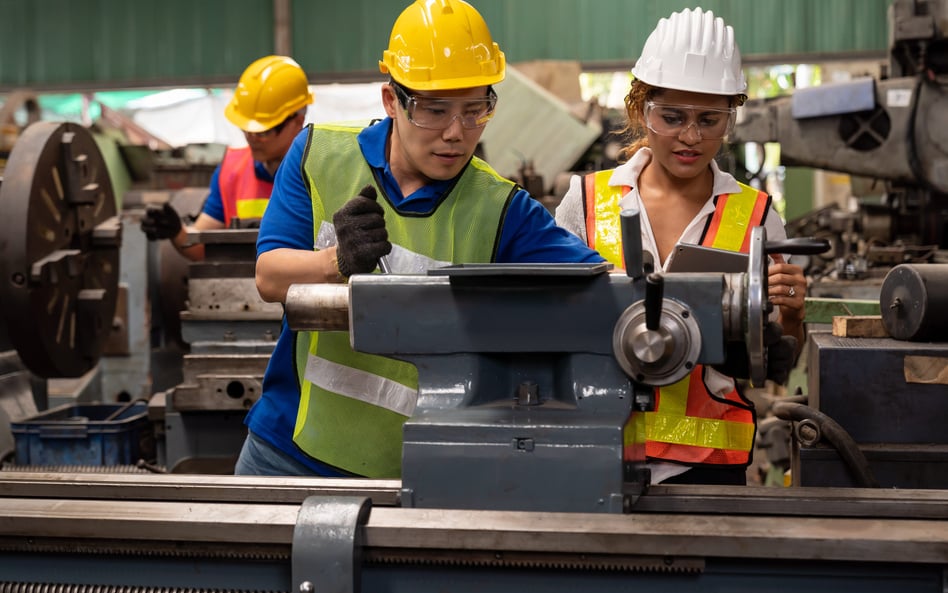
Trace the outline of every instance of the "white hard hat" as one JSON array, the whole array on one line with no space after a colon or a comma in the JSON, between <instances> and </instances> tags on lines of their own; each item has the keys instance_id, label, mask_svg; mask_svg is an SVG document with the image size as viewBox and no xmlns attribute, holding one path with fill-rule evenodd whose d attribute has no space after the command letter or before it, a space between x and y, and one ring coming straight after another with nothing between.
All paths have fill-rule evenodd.
<instances>
[{"instance_id":1,"label":"white hard hat","mask_svg":"<svg viewBox=\"0 0 948 593\"><path fill-rule=\"evenodd\" d=\"M740 52L734 38L734 29L710 11L703 12L701 7L674 13L669 17L661 19L646 41L641 55L631 71L636 78L652 86L687 91L720 95L740 95L748 88L742 69Z\"/></svg>"}]
</instances>

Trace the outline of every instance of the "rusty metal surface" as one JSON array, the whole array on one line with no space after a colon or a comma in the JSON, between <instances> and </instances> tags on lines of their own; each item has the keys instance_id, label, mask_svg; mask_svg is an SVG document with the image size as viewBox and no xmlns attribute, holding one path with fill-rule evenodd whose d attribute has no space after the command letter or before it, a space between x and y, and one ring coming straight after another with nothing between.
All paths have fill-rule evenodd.
<instances>
[{"instance_id":1,"label":"rusty metal surface","mask_svg":"<svg viewBox=\"0 0 948 593\"><path fill-rule=\"evenodd\" d=\"M263 376L270 358L269 354L190 354L184 356L183 374L185 379L171 391L173 409L180 411L215 410L240 410L249 409L254 402L258 400L262 392Z\"/></svg>"},{"instance_id":2,"label":"rusty metal surface","mask_svg":"<svg viewBox=\"0 0 948 593\"><path fill-rule=\"evenodd\" d=\"M375 507L365 527L364 544L368 550L380 554L410 549L421 555L451 550L455 558L486 552L564 556L571 554L605 555L614 558L643 556L761 558L832 561L923 563L948 564L948 519L895 519L643 513L628 515L572 513L540 513ZM199 544L283 545L291 543L300 505L296 504L84 500L49 498L6 498L0 513L0 540L25 537L150 542L184 541Z\"/></svg>"},{"instance_id":3,"label":"rusty metal surface","mask_svg":"<svg viewBox=\"0 0 948 593\"><path fill-rule=\"evenodd\" d=\"M204 318L217 319L228 318L239 319L252 318L281 320L283 313L282 303L262 301L252 275L242 278L199 278L192 275L188 283L188 309L191 319L200 319Z\"/></svg>"},{"instance_id":4,"label":"rusty metal surface","mask_svg":"<svg viewBox=\"0 0 948 593\"><path fill-rule=\"evenodd\" d=\"M38 122L27 127L7 161L0 197L5 209L0 221L0 300L3 304L2 313L13 345L29 369L41 377L79 377L96 365L112 327L117 295L121 223L116 213L116 203L106 165L92 135L84 128L72 123Z\"/></svg>"},{"instance_id":5,"label":"rusty metal surface","mask_svg":"<svg viewBox=\"0 0 948 593\"><path fill-rule=\"evenodd\" d=\"M231 570L242 563L266 562L273 566L287 565L293 553L302 502L312 495L371 497L374 503L362 530L362 554L366 570L401 566L542 571L579 571L589 579L593 573L677 573L699 578L715 563L735 561L752 572L774 560L824 572L831 563L902 565L910 573L948 564L948 491L906 491L867 489L657 486L640 499L633 514L568 513L400 508L398 480L156 475L0 474L0 555L50 562L80 556L87 562L106 562L125 557L156 571L175 558L203 562L207 570Z\"/></svg>"},{"instance_id":6,"label":"rusty metal surface","mask_svg":"<svg viewBox=\"0 0 948 593\"><path fill-rule=\"evenodd\" d=\"M300 478L261 476L159 475L150 475L146 477L126 475L95 475L60 473L16 473L0 472L0 497L51 497L85 499L126 500L190 501L284 503L301 503L308 495L323 494L372 497L374 506L397 504L400 481L394 480Z\"/></svg>"}]
</instances>

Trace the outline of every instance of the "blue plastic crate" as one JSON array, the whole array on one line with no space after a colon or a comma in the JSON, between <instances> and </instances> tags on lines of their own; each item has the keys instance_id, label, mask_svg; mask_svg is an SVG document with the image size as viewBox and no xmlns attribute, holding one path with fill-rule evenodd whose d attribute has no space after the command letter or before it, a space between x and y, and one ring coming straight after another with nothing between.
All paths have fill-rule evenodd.
<instances>
[{"instance_id":1,"label":"blue plastic crate","mask_svg":"<svg viewBox=\"0 0 948 593\"><path fill-rule=\"evenodd\" d=\"M11 423L15 444L17 465L72 465L103 466L135 464L140 458L149 460L154 458L155 439L153 427L147 416L147 403L137 402L119 414L114 414L128 404L70 404L57 407L22 421Z\"/></svg>"}]
</instances>

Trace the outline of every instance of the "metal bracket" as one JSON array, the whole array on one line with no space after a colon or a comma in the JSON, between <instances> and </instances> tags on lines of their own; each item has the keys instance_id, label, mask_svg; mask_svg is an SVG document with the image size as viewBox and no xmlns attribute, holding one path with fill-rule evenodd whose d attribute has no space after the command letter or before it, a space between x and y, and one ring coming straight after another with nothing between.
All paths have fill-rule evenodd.
<instances>
[{"instance_id":1,"label":"metal bracket","mask_svg":"<svg viewBox=\"0 0 948 593\"><path fill-rule=\"evenodd\" d=\"M371 509L371 499L367 497L311 496L303 501L294 530L292 549L292 590L301 593L313 593L318 585L320 593L359 593L360 582L362 526L366 525Z\"/></svg>"}]
</instances>

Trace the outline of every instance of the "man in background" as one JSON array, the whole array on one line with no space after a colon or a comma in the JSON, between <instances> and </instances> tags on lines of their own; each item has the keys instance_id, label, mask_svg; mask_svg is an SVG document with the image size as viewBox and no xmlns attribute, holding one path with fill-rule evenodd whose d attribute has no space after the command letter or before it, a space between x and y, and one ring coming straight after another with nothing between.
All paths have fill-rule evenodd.
<instances>
[{"instance_id":1,"label":"man in background","mask_svg":"<svg viewBox=\"0 0 948 593\"><path fill-rule=\"evenodd\" d=\"M225 109L226 118L244 132L247 147L227 149L221 162L212 175L210 190L201 213L192 225L185 227L178 212L169 204L147 211L141 223L142 230L150 240L168 239L181 254L193 261L204 260L204 244L187 244L187 231L217 230L230 227L233 220L258 220L262 217L270 196L276 171L304 123L307 107L314 99L305 73L298 63L286 56L271 55L257 60L248 66L241 76L232 99Z\"/></svg>"}]
</instances>

